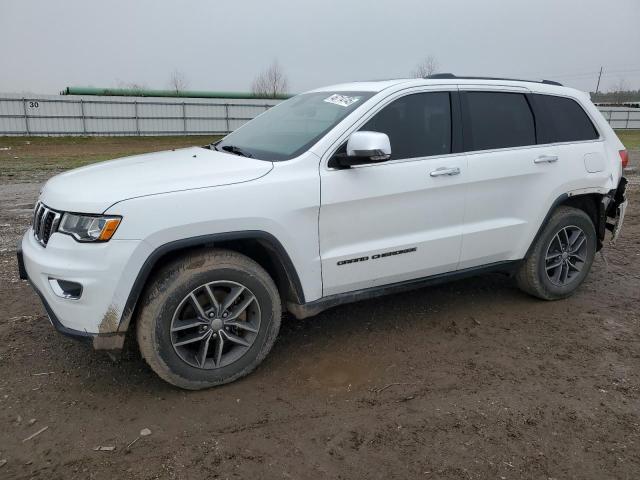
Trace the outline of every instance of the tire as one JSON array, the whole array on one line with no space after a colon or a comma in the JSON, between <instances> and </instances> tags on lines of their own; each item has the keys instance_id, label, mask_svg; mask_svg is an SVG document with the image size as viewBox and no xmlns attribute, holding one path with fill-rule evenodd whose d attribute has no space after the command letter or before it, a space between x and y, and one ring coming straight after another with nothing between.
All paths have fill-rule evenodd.
<instances>
[{"instance_id":1,"label":"tire","mask_svg":"<svg viewBox=\"0 0 640 480\"><path fill-rule=\"evenodd\" d=\"M591 218L583 211L575 208L562 206L555 211L534 244L530 254L524 261L516 274L516 278L519 288L529 294L544 300L556 300L565 298L573 294L582 283L588 274L594 259L596 251L597 239L595 228ZM571 239L578 234L578 230L584 234L584 242L580 244L580 248L576 248L582 237L576 237L575 243L571 243ZM553 267L559 262L570 262L565 266ZM566 282L561 282L566 272ZM566 244L563 251L562 243ZM575 255L570 252L575 249ZM575 269L579 266L580 270Z\"/></svg>"},{"instance_id":2,"label":"tire","mask_svg":"<svg viewBox=\"0 0 640 480\"><path fill-rule=\"evenodd\" d=\"M232 382L252 372L268 354L275 342L281 324L281 305L279 293L272 279L262 267L248 257L233 251L215 249L204 252L190 253L163 267L154 277L146 289L137 323L137 339L141 355L155 373L170 384L184 389L199 390ZM193 341L203 335L209 339ZM225 310L226 302L234 302Z\"/></svg>"}]
</instances>

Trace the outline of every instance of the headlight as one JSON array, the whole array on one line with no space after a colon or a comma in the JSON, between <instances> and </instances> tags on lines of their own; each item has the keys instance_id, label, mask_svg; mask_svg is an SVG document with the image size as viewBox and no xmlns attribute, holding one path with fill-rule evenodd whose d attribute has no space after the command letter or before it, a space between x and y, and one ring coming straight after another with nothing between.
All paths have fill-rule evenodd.
<instances>
[{"instance_id":1,"label":"headlight","mask_svg":"<svg viewBox=\"0 0 640 480\"><path fill-rule=\"evenodd\" d=\"M71 235L77 240L81 242L99 242L108 241L114 234L121 221L121 217L109 216L95 216L66 213L63 216L58 228L59 232Z\"/></svg>"}]
</instances>

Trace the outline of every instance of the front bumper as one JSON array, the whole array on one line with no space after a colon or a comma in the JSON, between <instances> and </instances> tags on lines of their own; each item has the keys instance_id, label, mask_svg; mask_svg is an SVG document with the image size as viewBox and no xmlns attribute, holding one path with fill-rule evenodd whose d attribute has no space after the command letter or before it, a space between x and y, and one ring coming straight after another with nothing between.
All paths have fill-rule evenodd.
<instances>
[{"instance_id":1,"label":"front bumper","mask_svg":"<svg viewBox=\"0 0 640 480\"><path fill-rule=\"evenodd\" d=\"M123 346L125 332L119 329L121 315L134 279L140 267L150 250L144 242L132 240L115 240L99 244L78 243L71 236L55 233L50 238L46 248L39 244L30 229L24 235L17 254L20 277L29 281L42 301L53 326L62 334L89 342L97 349L116 350ZM78 298L63 298L52 289L50 279L58 279L82 284L82 295Z\"/></svg>"},{"instance_id":2,"label":"front bumper","mask_svg":"<svg viewBox=\"0 0 640 480\"><path fill-rule=\"evenodd\" d=\"M46 298L34 284L30 280L25 268L23 254L21 246L19 246L17 252L17 259L20 279L29 281L42 302L51 323L59 333L74 339L86 342L87 343L92 343L94 338L98 335L89 333L82 331L76 330L65 327L63 323L58 318L55 313L51 308Z\"/></svg>"}]
</instances>

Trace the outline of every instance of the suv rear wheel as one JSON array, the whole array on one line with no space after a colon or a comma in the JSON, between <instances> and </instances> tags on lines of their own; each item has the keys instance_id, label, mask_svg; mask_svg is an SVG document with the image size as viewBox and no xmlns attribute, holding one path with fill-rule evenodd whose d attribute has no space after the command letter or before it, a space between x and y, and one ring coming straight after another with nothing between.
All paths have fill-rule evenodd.
<instances>
[{"instance_id":1,"label":"suv rear wheel","mask_svg":"<svg viewBox=\"0 0 640 480\"><path fill-rule=\"evenodd\" d=\"M264 269L250 258L233 251L213 250L189 255L166 266L157 274L148 288L137 324L137 338L141 353L149 365L161 378L178 387L189 389L200 389L228 383L248 374L262 361L271 349L279 331L281 316L280 298L274 282Z\"/></svg>"},{"instance_id":2,"label":"suv rear wheel","mask_svg":"<svg viewBox=\"0 0 640 480\"><path fill-rule=\"evenodd\" d=\"M532 252L520 268L516 276L519 287L524 291L539 298L547 300L554 300L568 297L578 288L586 277L592 265L596 250L597 236L592 220L584 211L570 207L559 207L554 213L535 243Z\"/></svg>"}]
</instances>

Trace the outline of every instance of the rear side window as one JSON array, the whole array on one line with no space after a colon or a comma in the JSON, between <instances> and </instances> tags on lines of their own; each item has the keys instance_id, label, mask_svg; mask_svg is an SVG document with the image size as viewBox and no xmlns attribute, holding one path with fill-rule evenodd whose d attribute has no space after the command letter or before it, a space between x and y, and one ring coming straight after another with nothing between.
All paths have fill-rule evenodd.
<instances>
[{"instance_id":1,"label":"rear side window","mask_svg":"<svg viewBox=\"0 0 640 480\"><path fill-rule=\"evenodd\" d=\"M366 123L360 130L382 132L389 136L392 153L392 159L414 158L451 153L451 115L450 96L448 92L429 92L427 93L411 94L394 101L385 107Z\"/></svg>"},{"instance_id":2,"label":"rear side window","mask_svg":"<svg viewBox=\"0 0 640 480\"><path fill-rule=\"evenodd\" d=\"M490 92L465 92L467 109L465 128L465 134L467 138L467 150L486 150L531 145L536 145L536 134L533 114L525 96L518 93Z\"/></svg>"},{"instance_id":3,"label":"rear side window","mask_svg":"<svg viewBox=\"0 0 640 480\"><path fill-rule=\"evenodd\" d=\"M538 133L538 143L549 143L593 140L598 138L599 134L588 116L583 109L575 100L569 98L537 94L533 94L533 104L536 114Z\"/></svg>"}]
</instances>

